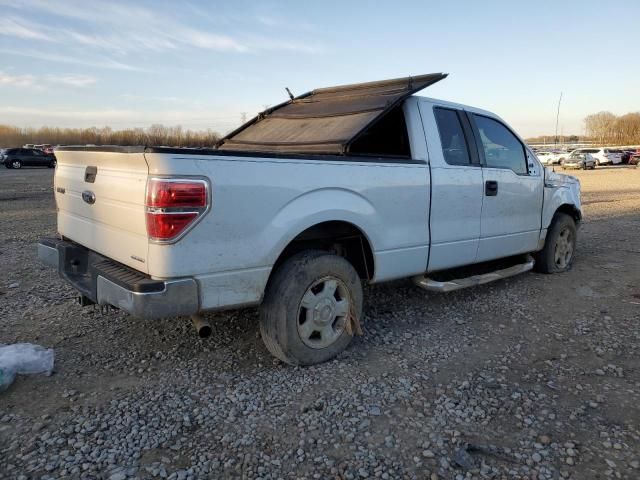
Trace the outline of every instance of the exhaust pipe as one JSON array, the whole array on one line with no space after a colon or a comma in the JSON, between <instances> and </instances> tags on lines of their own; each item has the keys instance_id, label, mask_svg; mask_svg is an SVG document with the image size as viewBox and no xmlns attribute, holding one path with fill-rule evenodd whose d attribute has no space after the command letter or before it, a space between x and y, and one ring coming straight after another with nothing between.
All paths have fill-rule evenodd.
<instances>
[{"instance_id":1,"label":"exhaust pipe","mask_svg":"<svg viewBox=\"0 0 640 480\"><path fill-rule=\"evenodd\" d=\"M195 314L191 316L191 320L200 338L206 338L210 336L212 332L211 326L207 320L203 318L200 314Z\"/></svg>"}]
</instances>

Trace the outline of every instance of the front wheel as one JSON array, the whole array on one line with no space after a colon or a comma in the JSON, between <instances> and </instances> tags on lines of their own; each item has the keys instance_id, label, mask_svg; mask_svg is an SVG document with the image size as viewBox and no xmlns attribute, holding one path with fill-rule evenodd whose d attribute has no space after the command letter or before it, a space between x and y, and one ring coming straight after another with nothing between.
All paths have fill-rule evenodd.
<instances>
[{"instance_id":1,"label":"front wheel","mask_svg":"<svg viewBox=\"0 0 640 480\"><path fill-rule=\"evenodd\" d=\"M535 266L536 270L542 273L559 273L568 270L571 266L576 248L577 232L576 223L572 217L564 213L558 212L555 216L551 226L548 231L544 247L543 249L535 254Z\"/></svg>"},{"instance_id":2,"label":"front wheel","mask_svg":"<svg viewBox=\"0 0 640 480\"><path fill-rule=\"evenodd\" d=\"M310 365L327 361L339 354L349 345L356 330L361 315L363 295L361 281L354 267L344 258L322 251L301 252L290 258L275 272L269 282L260 314L260 329L262 338L268 350L277 358L291 365Z\"/></svg>"},{"instance_id":3,"label":"front wheel","mask_svg":"<svg viewBox=\"0 0 640 480\"><path fill-rule=\"evenodd\" d=\"M49 163L48 168L54 168L56 167L57 161L55 160L53 160Z\"/></svg>"},{"instance_id":4,"label":"front wheel","mask_svg":"<svg viewBox=\"0 0 640 480\"><path fill-rule=\"evenodd\" d=\"M12 162L11 160L11 168L18 169L19 169L23 166L22 165L21 161L17 160L13 160Z\"/></svg>"}]
</instances>

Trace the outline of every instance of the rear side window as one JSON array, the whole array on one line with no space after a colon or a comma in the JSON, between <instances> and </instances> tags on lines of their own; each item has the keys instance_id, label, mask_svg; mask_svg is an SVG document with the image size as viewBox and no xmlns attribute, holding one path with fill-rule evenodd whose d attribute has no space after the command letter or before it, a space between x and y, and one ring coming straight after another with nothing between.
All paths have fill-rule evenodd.
<instances>
[{"instance_id":1,"label":"rear side window","mask_svg":"<svg viewBox=\"0 0 640 480\"><path fill-rule=\"evenodd\" d=\"M401 104L386 114L366 130L362 134L358 139L354 141L349 150L349 153L359 155L380 156L410 158L411 154L406 123L403 110Z\"/></svg>"},{"instance_id":2,"label":"rear side window","mask_svg":"<svg viewBox=\"0 0 640 480\"><path fill-rule=\"evenodd\" d=\"M517 174L528 174L524 146L511 131L498 121L490 118L478 115L474 115L476 125L480 135L485 158L486 166L492 168L498 168L511 169Z\"/></svg>"},{"instance_id":3,"label":"rear side window","mask_svg":"<svg viewBox=\"0 0 640 480\"><path fill-rule=\"evenodd\" d=\"M447 164L452 165L468 165L471 163L467 143L462 125L457 111L443 108L435 108L434 111L443 151L444 158Z\"/></svg>"},{"instance_id":4,"label":"rear side window","mask_svg":"<svg viewBox=\"0 0 640 480\"><path fill-rule=\"evenodd\" d=\"M581 149L583 150L579 150L579 152L584 153L589 153L594 154L592 153L597 153L600 151L597 149Z\"/></svg>"}]
</instances>

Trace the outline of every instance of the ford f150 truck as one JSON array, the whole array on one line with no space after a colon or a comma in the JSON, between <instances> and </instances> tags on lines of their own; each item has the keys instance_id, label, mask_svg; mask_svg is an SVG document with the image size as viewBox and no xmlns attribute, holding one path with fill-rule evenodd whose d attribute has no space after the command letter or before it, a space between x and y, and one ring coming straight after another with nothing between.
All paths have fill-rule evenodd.
<instances>
[{"instance_id":1,"label":"ford f150 truck","mask_svg":"<svg viewBox=\"0 0 640 480\"><path fill-rule=\"evenodd\" d=\"M579 183L575 178L546 170L518 135L497 115L477 108L412 95L447 76L441 73L414 77L318 89L269 109L228 135L210 150L151 147L58 147L54 185L59 236L40 241L38 256L78 290L83 304L111 305L143 319L189 315L203 332L208 325L201 312L261 305L260 330L268 350L286 363L305 365L326 361L341 352L361 330L363 284L411 277L419 288L447 291L491 281L535 268L546 273L566 271L573 260L581 211Z\"/></svg>"}]
</instances>

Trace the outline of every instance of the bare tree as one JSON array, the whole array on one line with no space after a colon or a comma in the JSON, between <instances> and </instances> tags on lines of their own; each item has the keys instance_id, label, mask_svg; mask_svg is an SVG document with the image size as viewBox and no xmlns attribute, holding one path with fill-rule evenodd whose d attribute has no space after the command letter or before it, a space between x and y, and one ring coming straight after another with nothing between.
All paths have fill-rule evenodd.
<instances>
[{"instance_id":1,"label":"bare tree","mask_svg":"<svg viewBox=\"0 0 640 480\"><path fill-rule=\"evenodd\" d=\"M38 129L30 128L23 128L6 125L0 125L0 148L20 147L26 143L60 145L89 144L102 145L161 145L191 147L213 147L221 136L209 129L201 131L185 130L180 126L168 127L155 123L146 129L140 128L115 130L107 126L99 128L95 127L82 129L74 128L44 127Z\"/></svg>"}]
</instances>

